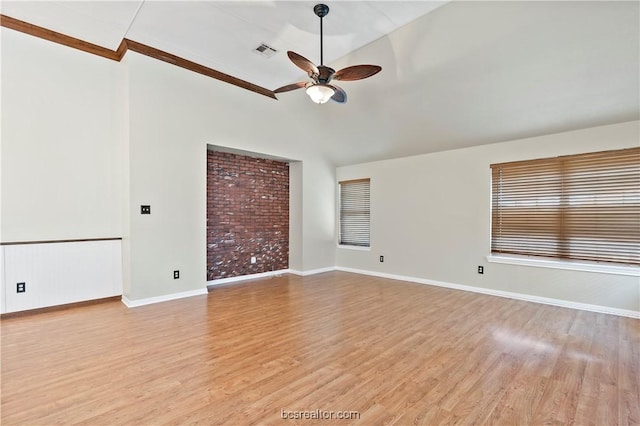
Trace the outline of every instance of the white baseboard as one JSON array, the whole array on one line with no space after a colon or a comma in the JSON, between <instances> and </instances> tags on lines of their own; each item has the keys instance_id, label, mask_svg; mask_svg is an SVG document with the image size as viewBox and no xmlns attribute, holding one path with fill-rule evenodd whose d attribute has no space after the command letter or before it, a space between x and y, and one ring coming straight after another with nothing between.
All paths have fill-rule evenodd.
<instances>
[{"instance_id":1,"label":"white baseboard","mask_svg":"<svg viewBox=\"0 0 640 426\"><path fill-rule=\"evenodd\" d=\"M288 273L290 273L290 269L282 269L284 270L270 271L266 272L240 276L219 279L207 281L207 287L226 284L243 281L276 276Z\"/></svg>"},{"instance_id":2,"label":"white baseboard","mask_svg":"<svg viewBox=\"0 0 640 426\"><path fill-rule=\"evenodd\" d=\"M484 288L444 282L420 278L350 268L342 267L336 267L335 270L391 279L454 289L507 298L532 302L562 307L615 315L620 316L640 319L640 311L636 311L582 303L544 297Z\"/></svg>"},{"instance_id":3,"label":"white baseboard","mask_svg":"<svg viewBox=\"0 0 640 426\"><path fill-rule=\"evenodd\" d=\"M331 266L333 267L329 267L311 270L306 271L288 270L289 273L300 276L308 276L323 273L335 271L337 270L336 267Z\"/></svg>"},{"instance_id":4,"label":"white baseboard","mask_svg":"<svg viewBox=\"0 0 640 426\"><path fill-rule=\"evenodd\" d=\"M326 268L307 271L298 271L287 269L268 272L214 280L207 282L207 287L215 286L256 279L286 274L289 273L302 276L306 276L325 272L334 271L335 267ZM121 302L130 308L163 302L188 297L207 294L207 288L195 290L142 299L131 300L124 296L122 296Z\"/></svg>"},{"instance_id":5,"label":"white baseboard","mask_svg":"<svg viewBox=\"0 0 640 426\"><path fill-rule=\"evenodd\" d=\"M607 314L640 319L640 311L629 310L569 301L544 297L464 285L408 276L378 272L338 266L305 271L300 271L288 269L216 280L207 282L207 286L212 286L244 281L290 273L299 276L308 276L326 272L337 271L347 272L396 280L441 287L531 302ZM207 288L143 299L131 300L122 295L122 302L129 308L194 296L207 294Z\"/></svg>"},{"instance_id":6,"label":"white baseboard","mask_svg":"<svg viewBox=\"0 0 640 426\"><path fill-rule=\"evenodd\" d=\"M207 287L251 280L286 274L291 274L301 276L307 276L327 272L335 271L336 267L329 267L306 271L300 271L292 269L286 269L261 273L240 276L207 281Z\"/></svg>"},{"instance_id":7,"label":"white baseboard","mask_svg":"<svg viewBox=\"0 0 640 426\"><path fill-rule=\"evenodd\" d=\"M121 300L123 304L130 308L174 300L189 297L200 295L206 295L208 289L204 288L200 289L176 293L148 298L142 299L131 300L124 296L123 295Z\"/></svg>"}]
</instances>

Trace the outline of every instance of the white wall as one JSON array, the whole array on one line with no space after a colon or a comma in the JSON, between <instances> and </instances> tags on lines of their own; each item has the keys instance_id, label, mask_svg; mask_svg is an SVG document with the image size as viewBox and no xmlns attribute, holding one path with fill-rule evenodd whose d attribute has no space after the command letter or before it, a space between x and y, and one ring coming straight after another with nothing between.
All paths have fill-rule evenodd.
<instances>
[{"instance_id":1,"label":"white wall","mask_svg":"<svg viewBox=\"0 0 640 426\"><path fill-rule=\"evenodd\" d=\"M2 60L1 74L2 94L0 177L0 242L46 241L120 237L122 232L123 148L123 122L120 113L123 102L122 74L120 64L3 28L1 32ZM10 312L117 295L122 293L120 240L78 243L13 245L0 249L0 312ZM27 292L18 294L15 289L15 282L27 282Z\"/></svg>"},{"instance_id":2,"label":"white wall","mask_svg":"<svg viewBox=\"0 0 640 426\"><path fill-rule=\"evenodd\" d=\"M114 62L16 32L2 28L2 154L1 158L2 242L21 241L116 237L121 235L122 163L122 123L118 115L120 103L118 64Z\"/></svg>"},{"instance_id":3,"label":"white wall","mask_svg":"<svg viewBox=\"0 0 640 426\"><path fill-rule=\"evenodd\" d=\"M450 283L635 311L640 311L640 280L636 277L487 263L486 257L490 252L490 164L495 163L638 146L640 139L639 123L637 121L509 142L337 168L337 180L371 177L371 251L337 249L337 266L407 276ZM484 275L477 274L477 265L484 265ZM385 263L378 262L379 255L385 255Z\"/></svg>"},{"instance_id":4,"label":"white wall","mask_svg":"<svg viewBox=\"0 0 640 426\"><path fill-rule=\"evenodd\" d=\"M636 278L505 265L487 264L489 221L489 163L638 145L638 122L389 161L339 168L337 179L368 176L372 177L373 228L371 253L335 249L336 172L324 153L333 133L327 122L342 119L338 110L311 104L305 96L283 95L280 102L131 52L121 64L2 28L1 224L2 241L123 237L123 294L132 301L200 289L206 287L206 144L223 146L296 160L297 187L291 192L298 210L292 213L292 267L304 271L340 266L427 278L435 280L636 310L640 293ZM362 140L373 141L382 136L359 124ZM151 216L139 215L140 204L151 204ZM486 267L483 277L474 273L477 264ZM182 271L179 281L172 278L174 268ZM378 255L385 254L385 264L377 263ZM433 183L445 183L441 191Z\"/></svg>"},{"instance_id":5,"label":"white wall","mask_svg":"<svg viewBox=\"0 0 640 426\"><path fill-rule=\"evenodd\" d=\"M303 271L303 240L302 236L303 214L303 166L301 162L289 162L289 257L289 269L296 271Z\"/></svg>"},{"instance_id":6,"label":"white wall","mask_svg":"<svg viewBox=\"0 0 640 426\"><path fill-rule=\"evenodd\" d=\"M319 155L316 141L309 137L308 129L299 123L274 100L134 53L128 52L129 81L129 188L128 241L130 252L130 287L125 286L126 297L133 300L199 289L206 287L206 154L207 144L232 148L297 160L293 176L301 180L291 193L292 220L292 252L293 267L308 270L333 266L336 262L333 242L335 215L333 165ZM140 204L151 204L151 216L139 215ZM181 278L175 281L171 275L174 269L181 270ZM301 206L302 212L294 211L297 206Z\"/></svg>"},{"instance_id":7,"label":"white wall","mask_svg":"<svg viewBox=\"0 0 640 426\"><path fill-rule=\"evenodd\" d=\"M333 242L335 215L334 190L334 167L321 153L322 132L308 132L318 110L303 99L287 104L130 52L118 63L2 28L2 71L1 234L3 242L122 237L123 294L132 301L206 288L206 144L218 145L297 160L292 205L291 267L303 271L335 265ZM139 215L140 204L151 204L151 216ZM180 280L173 280L172 270L181 270ZM299 121L300 113L311 119Z\"/></svg>"}]
</instances>

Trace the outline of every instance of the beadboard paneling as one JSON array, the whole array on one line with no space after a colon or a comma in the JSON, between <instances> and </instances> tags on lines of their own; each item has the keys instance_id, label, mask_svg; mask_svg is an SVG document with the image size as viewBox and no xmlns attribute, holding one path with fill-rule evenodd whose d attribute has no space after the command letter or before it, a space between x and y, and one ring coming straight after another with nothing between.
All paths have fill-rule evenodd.
<instances>
[{"instance_id":1,"label":"beadboard paneling","mask_svg":"<svg viewBox=\"0 0 640 426\"><path fill-rule=\"evenodd\" d=\"M13 245L3 246L3 263L4 279L2 307L4 313L21 311L114 296L122 294L122 261L120 240L106 240L104 241L93 241ZM26 286L26 293L17 293L16 284L23 281Z\"/></svg>"}]
</instances>

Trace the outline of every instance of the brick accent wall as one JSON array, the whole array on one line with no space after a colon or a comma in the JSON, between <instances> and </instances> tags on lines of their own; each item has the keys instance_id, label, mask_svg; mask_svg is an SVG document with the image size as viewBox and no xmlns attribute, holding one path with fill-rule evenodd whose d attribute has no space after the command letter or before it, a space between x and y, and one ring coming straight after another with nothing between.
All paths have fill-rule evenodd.
<instances>
[{"instance_id":1,"label":"brick accent wall","mask_svg":"<svg viewBox=\"0 0 640 426\"><path fill-rule=\"evenodd\" d=\"M289 243L289 168L287 163L215 151L208 151L207 166L207 280L213 280L284 269L288 269ZM252 256L256 256L256 264L250 262Z\"/></svg>"}]
</instances>

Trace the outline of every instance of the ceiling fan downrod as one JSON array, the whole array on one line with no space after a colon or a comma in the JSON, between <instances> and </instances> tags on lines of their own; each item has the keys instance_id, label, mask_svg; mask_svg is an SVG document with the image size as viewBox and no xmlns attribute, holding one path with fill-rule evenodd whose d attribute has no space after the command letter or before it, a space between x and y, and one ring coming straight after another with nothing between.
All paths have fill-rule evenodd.
<instances>
[{"instance_id":1,"label":"ceiling fan downrod","mask_svg":"<svg viewBox=\"0 0 640 426\"><path fill-rule=\"evenodd\" d=\"M323 19L329 12L329 7L325 4L318 4L314 6L314 12L320 19L320 66L324 65L323 62Z\"/></svg>"}]
</instances>

